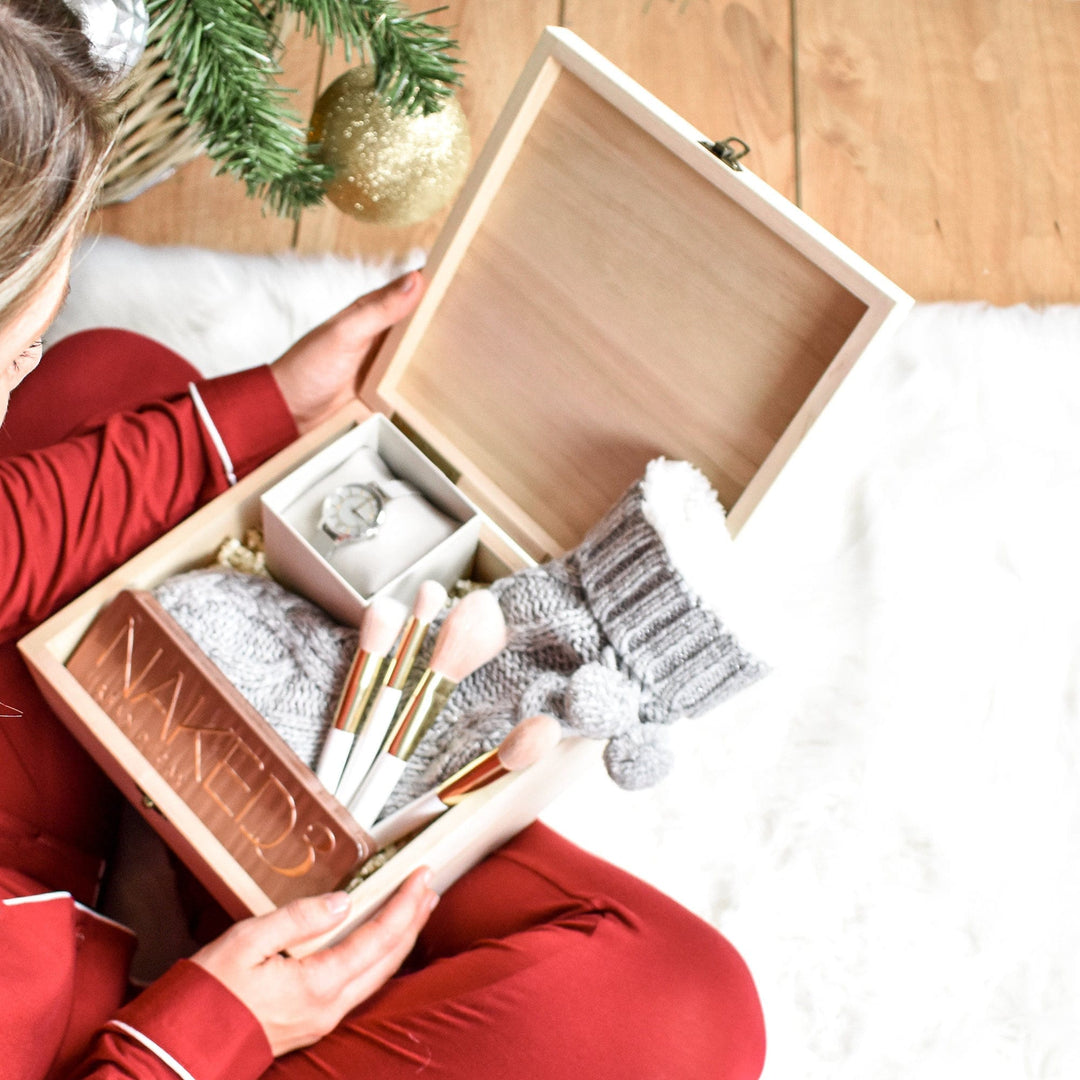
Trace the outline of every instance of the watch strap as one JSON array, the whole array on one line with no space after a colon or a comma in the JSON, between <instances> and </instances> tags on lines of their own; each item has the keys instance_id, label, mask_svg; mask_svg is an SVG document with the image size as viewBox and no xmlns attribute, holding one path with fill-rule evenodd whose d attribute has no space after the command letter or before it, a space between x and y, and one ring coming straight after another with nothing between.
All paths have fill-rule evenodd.
<instances>
[{"instance_id":1,"label":"watch strap","mask_svg":"<svg viewBox=\"0 0 1080 1080\"><path fill-rule=\"evenodd\" d=\"M339 546L339 541L329 534L327 530L320 525L312 542L318 554L325 560L329 562Z\"/></svg>"},{"instance_id":2,"label":"watch strap","mask_svg":"<svg viewBox=\"0 0 1080 1080\"><path fill-rule=\"evenodd\" d=\"M378 480L374 484L387 500L406 495L419 494L418 489L410 482L398 479L392 480Z\"/></svg>"}]
</instances>

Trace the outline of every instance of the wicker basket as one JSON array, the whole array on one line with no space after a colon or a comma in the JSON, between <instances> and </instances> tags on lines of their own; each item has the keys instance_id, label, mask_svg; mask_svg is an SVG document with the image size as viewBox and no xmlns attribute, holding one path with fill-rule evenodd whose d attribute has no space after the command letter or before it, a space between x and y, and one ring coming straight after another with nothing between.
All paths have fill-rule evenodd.
<instances>
[{"instance_id":1,"label":"wicker basket","mask_svg":"<svg viewBox=\"0 0 1080 1080\"><path fill-rule=\"evenodd\" d=\"M142 56L128 77L118 96L117 105L121 115L112 159L108 167L99 199L100 206L130 200L147 188L171 175L176 169L197 157L202 150L198 133L187 124L182 114L182 106L158 42L151 31L151 38Z\"/></svg>"}]
</instances>

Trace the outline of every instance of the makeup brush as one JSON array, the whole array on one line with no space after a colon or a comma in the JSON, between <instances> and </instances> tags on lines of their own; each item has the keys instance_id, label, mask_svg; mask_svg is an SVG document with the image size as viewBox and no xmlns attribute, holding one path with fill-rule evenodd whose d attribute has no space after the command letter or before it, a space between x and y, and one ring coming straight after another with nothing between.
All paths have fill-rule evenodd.
<instances>
[{"instance_id":1,"label":"makeup brush","mask_svg":"<svg viewBox=\"0 0 1080 1080\"><path fill-rule=\"evenodd\" d=\"M369 829L377 817L405 768L410 756L457 684L496 655L506 643L506 626L498 601L488 590L478 590L468 594L450 610L439 631L428 667L396 718L375 760L355 796L348 803L349 810L362 828Z\"/></svg>"},{"instance_id":2,"label":"makeup brush","mask_svg":"<svg viewBox=\"0 0 1080 1080\"><path fill-rule=\"evenodd\" d=\"M408 677L432 621L446 603L447 591L438 581L425 581L420 586L410 615L402 632L395 654L386 666L381 683L373 697L371 706L358 729L336 792L340 800L346 804L353 798L375 758L392 723Z\"/></svg>"},{"instance_id":3,"label":"makeup brush","mask_svg":"<svg viewBox=\"0 0 1080 1080\"><path fill-rule=\"evenodd\" d=\"M323 744L315 772L327 790L333 793L338 785L364 709L376 685L379 666L392 647L406 616L405 605L389 597L377 597L366 609L360 623L357 651L348 672L331 727Z\"/></svg>"},{"instance_id":4,"label":"makeup brush","mask_svg":"<svg viewBox=\"0 0 1080 1080\"><path fill-rule=\"evenodd\" d=\"M379 850L421 829L472 792L511 772L521 771L540 759L561 740L561 727L558 720L549 715L538 714L519 721L496 749L479 756L432 790L420 796L374 825L369 832Z\"/></svg>"}]
</instances>

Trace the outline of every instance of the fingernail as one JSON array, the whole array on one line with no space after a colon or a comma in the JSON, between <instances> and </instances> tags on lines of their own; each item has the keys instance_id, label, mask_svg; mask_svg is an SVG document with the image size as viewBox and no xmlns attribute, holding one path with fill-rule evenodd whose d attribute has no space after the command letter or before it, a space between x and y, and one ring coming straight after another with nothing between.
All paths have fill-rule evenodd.
<instances>
[{"instance_id":1,"label":"fingernail","mask_svg":"<svg viewBox=\"0 0 1080 1080\"><path fill-rule=\"evenodd\" d=\"M426 905L429 913L437 906L441 898L439 894L435 892L431 892L427 899Z\"/></svg>"},{"instance_id":2,"label":"fingernail","mask_svg":"<svg viewBox=\"0 0 1080 1080\"><path fill-rule=\"evenodd\" d=\"M414 273L409 272L399 279L399 290L403 293L407 293L411 291L415 285L416 278Z\"/></svg>"},{"instance_id":3,"label":"fingernail","mask_svg":"<svg viewBox=\"0 0 1080 1080\"><path fill-rule=\"evenodd\" d=\"M329 914L338 916L342 915L350 909L350 896L345 892L340 891L328 895L325 901L326 907Z\"/></svg>"}]
</instances>

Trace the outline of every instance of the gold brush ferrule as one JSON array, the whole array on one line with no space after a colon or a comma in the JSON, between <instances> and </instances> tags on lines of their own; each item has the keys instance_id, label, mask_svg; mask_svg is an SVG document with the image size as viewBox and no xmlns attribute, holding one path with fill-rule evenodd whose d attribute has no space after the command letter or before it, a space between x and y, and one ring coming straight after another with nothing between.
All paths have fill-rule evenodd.
<instances>
[{"instance_id":1,"label":"gold brush ferrule","mask_svg":"<svg viewBox=\"0 0 1080 1080\"><path fill-rule=\"evenodd\" d=\"M414 616L410 616L403 633L401 641L393 661L388 670L387 683L391 688L400 690L404 687L410 671L422 646L428 626Z\"/></svg>"},{"instance_id":2,"label":"gold brush ferrule","mask_svg":"<svg viewBox=\"0 0 1080 1080\"><path fill-rule=\"evenodd\" d=\"M334 727L352 734L358 731L364 710L371 699L374 690L379 683L378 672L382 657L363 651L359 651L348 673L335 715Z\"/></svg>"},{"instance_id":3,"label":"gold brush ferrule","mask_svg":"<svg viewBox=\"0 0 1080 1080\"><path fill-rule=\"evenodd\" d=\"M498 756L498 749L493 749L473 760L438 786L437 793L439 800L448 806L455 805L471 792L505 775L508 771L502 764Z\"/></svg>"},{"instance_id":4,"label":"gold brush ferrule","mask_svg":"<svg viewBox=\"0 0 1080 1080\"><path fill-rule=\"evenodd\" d=\"M431 669L427 669L400 714L384 744L384 749L389 753L404 760L408 759L429 728L457 684L453 680Z\"/></svg>"}]
</instances>

